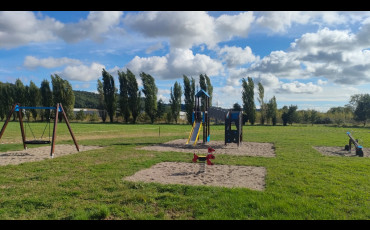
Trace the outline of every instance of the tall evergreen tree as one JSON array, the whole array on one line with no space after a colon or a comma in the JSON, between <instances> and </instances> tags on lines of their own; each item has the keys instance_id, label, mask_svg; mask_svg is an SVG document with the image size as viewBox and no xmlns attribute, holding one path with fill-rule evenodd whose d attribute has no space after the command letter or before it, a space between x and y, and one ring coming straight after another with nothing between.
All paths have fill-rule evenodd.
<instances>
[{"instance_id":1,"label":"tall evergreen tree","mask_svg":"<svg viewBox=\"0 0 370 230\"><path fill-rule=\"evenodd\" d=\"M107 111L110 118L110 122L113 123L113 118L116 112L117 106L117 99L116 95L117 89L116 89L113 76L110 74L103 68L102 72L103 80L103 84L104 100L106 108Z\"/></svg>"},{"instance_id":2,"label":"tall evergreen tree","mask_svg":"<svg viewBox=\"0 0 370 230\"><path fill-rule=\"evenodd\" d=\"M173 88L171 87L170 97L171 111L172 116L176 123L177 124L181 108L181 93L182 95L181 85L176 81Z\"/></svg>"},{"instance_id":3,"label":"tall evergreen tree","mask_svg":"<svg viewBox=\"0 0 370 230\"><path fill-rule=\"evenodd\" d=\"M143 83L143 87L142 92L144 93L145 97L145 110L146 114L150 117L151 122L153 125L156 116L157 110L157 97L158 89L155 84L155 79L150 75L143 72L139 74L141 78Z\"/></svg>"},{"instance_id":4,"label":"tall evergreen tree","mask_svg":"<svg viewBox=\"0 0 370 230\"><path fill-rule=\"evenodd\" d=\"M135 125L138 115L139 117L140 112L141 100L140 102L141 92L138 88L138 84L135 76L132 72L127 69L127 73L128 85L128 100L129 108L131 112L133 118L133 122Z\"/></svg>"},{"instance_id":5,"label":"tall evergreen tree","mask_svg":"<svg viewBox=\"0 0 370 230\"><path fill-rule=\"evenodd\" d=\"M130 114L128 102L128 81L127 74L122 71L123 72L118 71L119 80L120 86L120 96L119 103L121 112L124 119L127 124ZM128 72L129 70L125 71Z\"/></svg>"},{"instance_id":6,"label":"tall evergreen tree","mask_svg":"<svg viewBox=\"0 0 370 230\"><path fill-rule=\"evenodd\" d=\"M184 87L184 98L185 108L187 119L187 120L191 125L192 123L192 114L194 106L195 88L195 82L192 76L190 81L186 75L183 75Z\"/></svg>"},{"instance_id":7,"label":"tall evergreen tree","mask_svg":"<svg viewBox=\"0 0 370 230\"><path fill-rule=\"evenodd\" d=\"M243 111L245 112L247 120L248 121L253 125L254 125L256 117L256 108L254 100L254 83L252 79L253 78L248 77L246 81L244 77L242 80L242 85L243 89L242 91Z\"/></svg>"}]
</instances>

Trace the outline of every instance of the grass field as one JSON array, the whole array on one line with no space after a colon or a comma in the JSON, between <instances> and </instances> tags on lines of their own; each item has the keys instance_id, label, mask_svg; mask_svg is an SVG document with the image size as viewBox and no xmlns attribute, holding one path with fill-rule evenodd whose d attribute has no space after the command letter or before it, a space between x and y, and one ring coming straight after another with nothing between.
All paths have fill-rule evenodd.
<instances>
[{"instance_id":1,"label":"grass field","mask_svg":"<svg viewBox=\"0 0 370 230\"><path fill-rule=\"evenodd\" d=\"M370 128L350 128L315 126L244 126L243 141L264 142L274 142L276 157L271 158L221 155L216 155L215 164L259 166L267 168L265 191L257 191L241 188L228 188L204 186L164 185L152 183L122 181L124 177L164 161L177 162L191 162L192 153L162 152L135 150L136 147L188 137L191 125L144 125L71 123L71 126L80 145L100 145L106 148L88 151L38 162L23 163L19 165L0 166L0 219L231 219L300 219L370 219L370 159L366 157L349 157L323 156L311 146L343 146L348 143L347 131L352 131L354 137L362 140L364 147L370 147ZM0 152L22 149L21 136L18 122L10 122L0 142ZM73 144L65 124L61 122L58 126L57 144ZM211 139L216 140L224 140L224 126L213 126L211 128ZM35 123L36 129L43 129L44 125Z\"/></svg>"}]
</instances>

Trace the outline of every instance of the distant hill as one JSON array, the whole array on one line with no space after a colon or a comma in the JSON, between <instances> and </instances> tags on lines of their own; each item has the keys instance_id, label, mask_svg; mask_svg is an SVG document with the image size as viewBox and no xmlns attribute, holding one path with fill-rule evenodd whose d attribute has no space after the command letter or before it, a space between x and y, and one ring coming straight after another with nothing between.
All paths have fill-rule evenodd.
<instances>
[{"instance_id":1,"label":"distant hill","mask_svg":"<svg viewBox=\"0 0 370 230\"><path fill-rule=\"evenodd\" d=\"M87 108L98 109L99 105L99 95L95 93L91 92L74 90L75 99L75 103L74 107L77 108Z\"/></svg>"}]
</instances>

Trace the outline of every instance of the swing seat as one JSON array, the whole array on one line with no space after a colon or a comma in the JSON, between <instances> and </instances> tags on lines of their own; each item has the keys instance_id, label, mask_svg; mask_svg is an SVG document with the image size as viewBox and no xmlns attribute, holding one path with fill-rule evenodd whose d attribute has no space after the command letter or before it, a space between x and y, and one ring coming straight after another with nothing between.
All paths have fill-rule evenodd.
<instances>
[{"instance_id":1,"label":"swing seat","mask_svg":"<svg viewBox=\"0 0 370 230\"><path fill-rule=\"evenodd\" d=\"M23 142L26 144L50 144L51 142L52 141L40 140L30 140Z\"/></svg>"}]
</instances>

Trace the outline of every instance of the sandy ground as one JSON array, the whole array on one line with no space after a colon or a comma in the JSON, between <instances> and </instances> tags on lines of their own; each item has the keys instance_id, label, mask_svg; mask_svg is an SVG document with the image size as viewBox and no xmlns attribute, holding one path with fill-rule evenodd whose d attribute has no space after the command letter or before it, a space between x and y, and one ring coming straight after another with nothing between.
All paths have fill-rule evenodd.
<instances>
[{"instance_id":1,"label":"sandy ground","mask_svg":"<svg viewBox=\"0 0 370 230\"><path fill-rule=\"evenodd\" d=\"M0 153L0 165L6 165L10 164L14 165L26 162L39 161L46 159L50 159L51 145L46 146L34 148L30 148L26 150L14 151L4 152ZM77 149L76 149L75 145L69 145L63 144L61 145L55 145L54 158L66 155L78 153ZM87 146L79 145L80 152L94 149L103 148L98 146Z\"/></svg>"},{"instance_id":2,"label":"sandy ground","mask_svg":"<svg viewBox=\"0 0 370 230\"><path fill-rule=\"evenodd\" d=\"M202 163L162 162L151 167L151 168L140 171L131 176L124 178L124 180L132 181L153 182L164 184L173 184L198 185L228 187L228 188L239 187L262 191L265 189L265 179L266 171L265 167L225 165L220 165L216 163L213 165L205 165L205 171L201 172ZM183 152L199 154L207 154L207 150L210 145L215 150L214 155L223 154L242 156L265 157L275 157L274 145L270 143L242 142L239 148L236 143L230 143L225 146L224 141L211 141L206 144L199 143L195 146L186 144L187 139L178 139L161 144L137 148L142 150L161 151L161 152L168 151Z\"/></svg>"},{"instance_id":3,"label":"sandy ground","mask_svg":"<svg viewBox=\"0 0 370 230\"><path fill-rule=\"evenodd\" d=\"M262 191L265 189L265 180L266 170L264 167L246 166L222 165L205 165L205 172L200 172L201 163L166 162L162 162L155 165L150 168L139 171L133 175L124 178L124 180L131 181L154 182L165 184L203 185L208 186L215 186L232 188L234 187L247 188Z\"/></svg>"},{"instance_id":4,"label":"sandy ground","mask_svg":"<svg viewBox=\"0 0 370 230\"><path fill-rule=\"evenodd\" d=\"M352 145L352 149L351 152L345 150L344 147L338 147L320 146L314 146L313 148L320 152L321 153L328 156L340 156L353 157L357 157L355 148ZM368 148L363 148L364 157L370 157L370 149Z\"/></svg>"},{"instance_id":5,"label":"sandy ground","mask_svg":"<svg viewBox=\"0 0 370 230\"><path fill-rule=\"evenodd\" d=\"M197 154L202 153L207 154L207 150L210 145L215 151L214 153L217 158L217 154L223 154L245 156L270 157L275 157L275 149L272 143L243 142L240 144L239 148L236 143L228 143L225 147L224 141L211 141L206 144L198 143L194 146L186 143L187 139L178 139L161 144L157 145L148 146L137 148L143 150L165 151L188 152Z\"/></svg>"}]
</instances>

